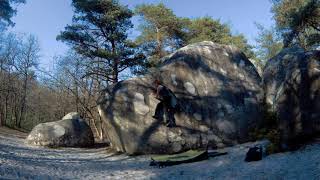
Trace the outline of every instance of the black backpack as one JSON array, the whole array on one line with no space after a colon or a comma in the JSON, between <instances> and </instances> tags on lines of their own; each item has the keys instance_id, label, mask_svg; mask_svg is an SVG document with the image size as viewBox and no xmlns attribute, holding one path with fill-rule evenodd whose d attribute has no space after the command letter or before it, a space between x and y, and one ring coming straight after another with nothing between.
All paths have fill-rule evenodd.
<instances>
[{"instance_id":1,"label":"black backpack","mask_svg":"<svg viewBox=\"0 0 320 180\"><path fill-rule=\"evenodd\" d=\"M262 147L253 147L251 148L250 148L246 155L245 161L248 162L254 161L258 161L262 159Z\"/></svg>"}]
</instances>

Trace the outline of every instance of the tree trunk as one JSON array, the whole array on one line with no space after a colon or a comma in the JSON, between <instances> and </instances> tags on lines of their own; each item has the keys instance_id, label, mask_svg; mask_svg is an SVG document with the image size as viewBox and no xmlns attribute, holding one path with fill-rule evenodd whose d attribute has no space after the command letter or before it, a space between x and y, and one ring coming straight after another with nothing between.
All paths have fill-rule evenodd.
<instances>
[{"instance_id":1,"label":"tree trunk","mask_svg":"<svg viewBox=\"0 0 320 180\"><path fill-rule=\"evenodd\" d=\"M8 110L8 105L9 107L8 101L8 97L6 94L5 100L5 104L4 108L3 117L1 124L1 126L4 125L5 127L7 118Z\"/></svg>"},{"instance_id":2,"label":"tree trunk","mask_svg":"<svg viewBox=\"0 0 320 180\"><path fill-rule=\"evenodd\" d=\"M26 103L27 89L28 75L29 74L25 73L25 77L23 87L23 93L21 107L20 112L20 116L17 126L18 124L18 128L21 128L21 124L23 119L25 120L26 116Z\"/></svg>"},{"instance_id":3,"label":"tree trunk","mask_svg":"<svg viewBox=\"0 0 320 180\"><path fill-rule=\"evenodd\" d=\"M101 136L99 131L96 125L96 123L94 119L91 119L92 123L92 126L95 132L94 134L96 134L99 140L101 140ZM89 121L90 121L90 120L89 119Z\"/></svg>"},{"instance_id":4,"label":"tree trunk","mask_svg":"<svg viewBox=\"0 0 320 180\"><path fill-rule=\"evenodd\" d=\"M114 84L118 82L118 73L119 75L118 69L119 61L118 57L116 57L114 58L113 67L112 82ZM112 43L112 52L115 57L116 55L116 46L114 40Z\"/></svg>"},{"instance_id":5,"label":"tree trunk","mask_svg":"<svg viewBox=\"0 0 320 180\"><path fill-rule=\"evenodd\" d=\"M2 126L2 124L4 117L4 111L6 110L2 110L2 106L0 103L0 126Z\"/></svg>"},{"instance_id":6,"label":"tree trunk","mask_svg":"<svg viewBox=\"0 0 320 180\"><path fill-rule=\"evenodd\" d=\"M162 44L161 33L159 28L156 28L157 35L156 33L157 37L157 50L156 50L160 59L161 58L163 57L162 50Z\"/></svg>"}]
</instances>

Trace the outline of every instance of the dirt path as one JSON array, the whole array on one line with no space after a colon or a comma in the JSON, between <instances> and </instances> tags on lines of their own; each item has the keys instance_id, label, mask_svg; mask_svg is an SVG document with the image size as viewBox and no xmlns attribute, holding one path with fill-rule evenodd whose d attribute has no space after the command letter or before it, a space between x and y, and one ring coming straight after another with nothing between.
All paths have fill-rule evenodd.
<instances>
[{"instance_id":1,"label":"dirt path","mask_svg":"<svg viewBox=\"0 0 320 180\"><path fill-rule=\"evenodd\" d=\"M0 127L0 135L3 136L12 137L23 138L23 139L27 137L28 133L23 132L16 130L5 127Z\"/></svg>"},{"instance_id":2,"label":"dirt path","mask_svg":"<svg viewBox=\"0 0 320 180\"><path fill-rule=\"evenodd\" d=\"M137 176L131 179L139 179L136 177L142 177L145 175L139 173L143 173L143 167L146 166L147 159L142 157L137 158L133 158L123 155L114 155L107 152L106 148L83 149L75 148L70 148L52 149L31 147L24 144L24 140L25 134L11 134L16 131L0 128L0 178L19 179L114 179L118 176L119 178L124 176L128 178L131 176ZM134 171L137 173L129 175L128 171Z\"/></svg>"},{"instance_id":3,"label":"dirt path","mask_svg":"<svg viewBox=\"0 0 320 180\"><path fill-rule=\"evenodd\" d=\"M243 160L246 152L251 143L249 143L230 148L224 149L230 153L225 156L216 157L209 160L159 169L148 166L150 157L146 156L133 157L129 157L125 155L115 155L107 152L105 148L83 149L72 148L54 149L38 148L30 147L24 144L23 134L17 135L13 135L0 129L0 179L102 179L119 179L123 180L128 179L305 179L320 179L320 145L316 144L310 145L303 149L296 152L277 154L269 156L258 162L246 163Z\"/></svg>"}]
</instances>

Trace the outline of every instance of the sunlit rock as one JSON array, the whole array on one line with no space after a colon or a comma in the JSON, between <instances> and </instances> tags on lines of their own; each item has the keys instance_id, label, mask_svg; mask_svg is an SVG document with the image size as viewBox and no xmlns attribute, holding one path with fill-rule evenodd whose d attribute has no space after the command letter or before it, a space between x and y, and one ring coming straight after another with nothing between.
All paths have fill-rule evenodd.
<instances>
[{"instance_id":1,"label":"sunlit rock","mask_svg":"<svg viewBox=\"0 0 320 180\"><path fill-rule=\"evenodd\" d=\"M159 70L138 78L134 78L119 82L104 91L99 101L99 112L106 125L112 148L131 154L162 153L172 153L199 147L221 147L247 141L249 129L255 126L260 117L259 108L263 94L260 87L261 79L251 62L235 47L216 44L212 42L203 42L189 45L162 59L162 65ZM154 96L152 82L156 79L162 81L164 85L173 91L177 97L180 109L175 115L177 127L171 128L166 127L164 123L152 118L158 101ZM122 92L126 88L127 101L123 101Z\"/></svg>"},{"instance_id":2,"label":"sunlit rock","mask_svg":"<svg viewBox=\"0 0 320 180\"><path fill-rule=\"evenodd\" d=\"M55 147L88 147L94 145L94 139L93 134L90 128L84 120L80 118L80 116L78 113L72 112L63 117L63 119L59 121L44 123L38 124L40 125L35 126L26 139L26 143L32 145L38 146Z\"/></svg>"}]
</instances>

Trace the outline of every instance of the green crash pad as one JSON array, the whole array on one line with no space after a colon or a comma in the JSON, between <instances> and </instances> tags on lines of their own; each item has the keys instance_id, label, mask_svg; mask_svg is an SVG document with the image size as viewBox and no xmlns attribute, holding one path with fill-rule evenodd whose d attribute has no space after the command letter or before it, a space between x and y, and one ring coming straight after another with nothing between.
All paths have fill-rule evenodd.
<instances>
[{"instance_id":1,"label":"green crash pad","mask_svg":"<svg viewBox=\"0 0 320 180\"><path fill-rule=\"evenodd\" d=\"M176 165L184 163L187 163L199 161L204 160L209 158L207 157L211 157L227 154L223 152L216 152L208 153L208 151L206 150L190 150L182 153L170 155L163 155L155 156L151 157L150 167L151 166L157 166L161 168L162 167Z\"/></svg>"}]
</instances>

